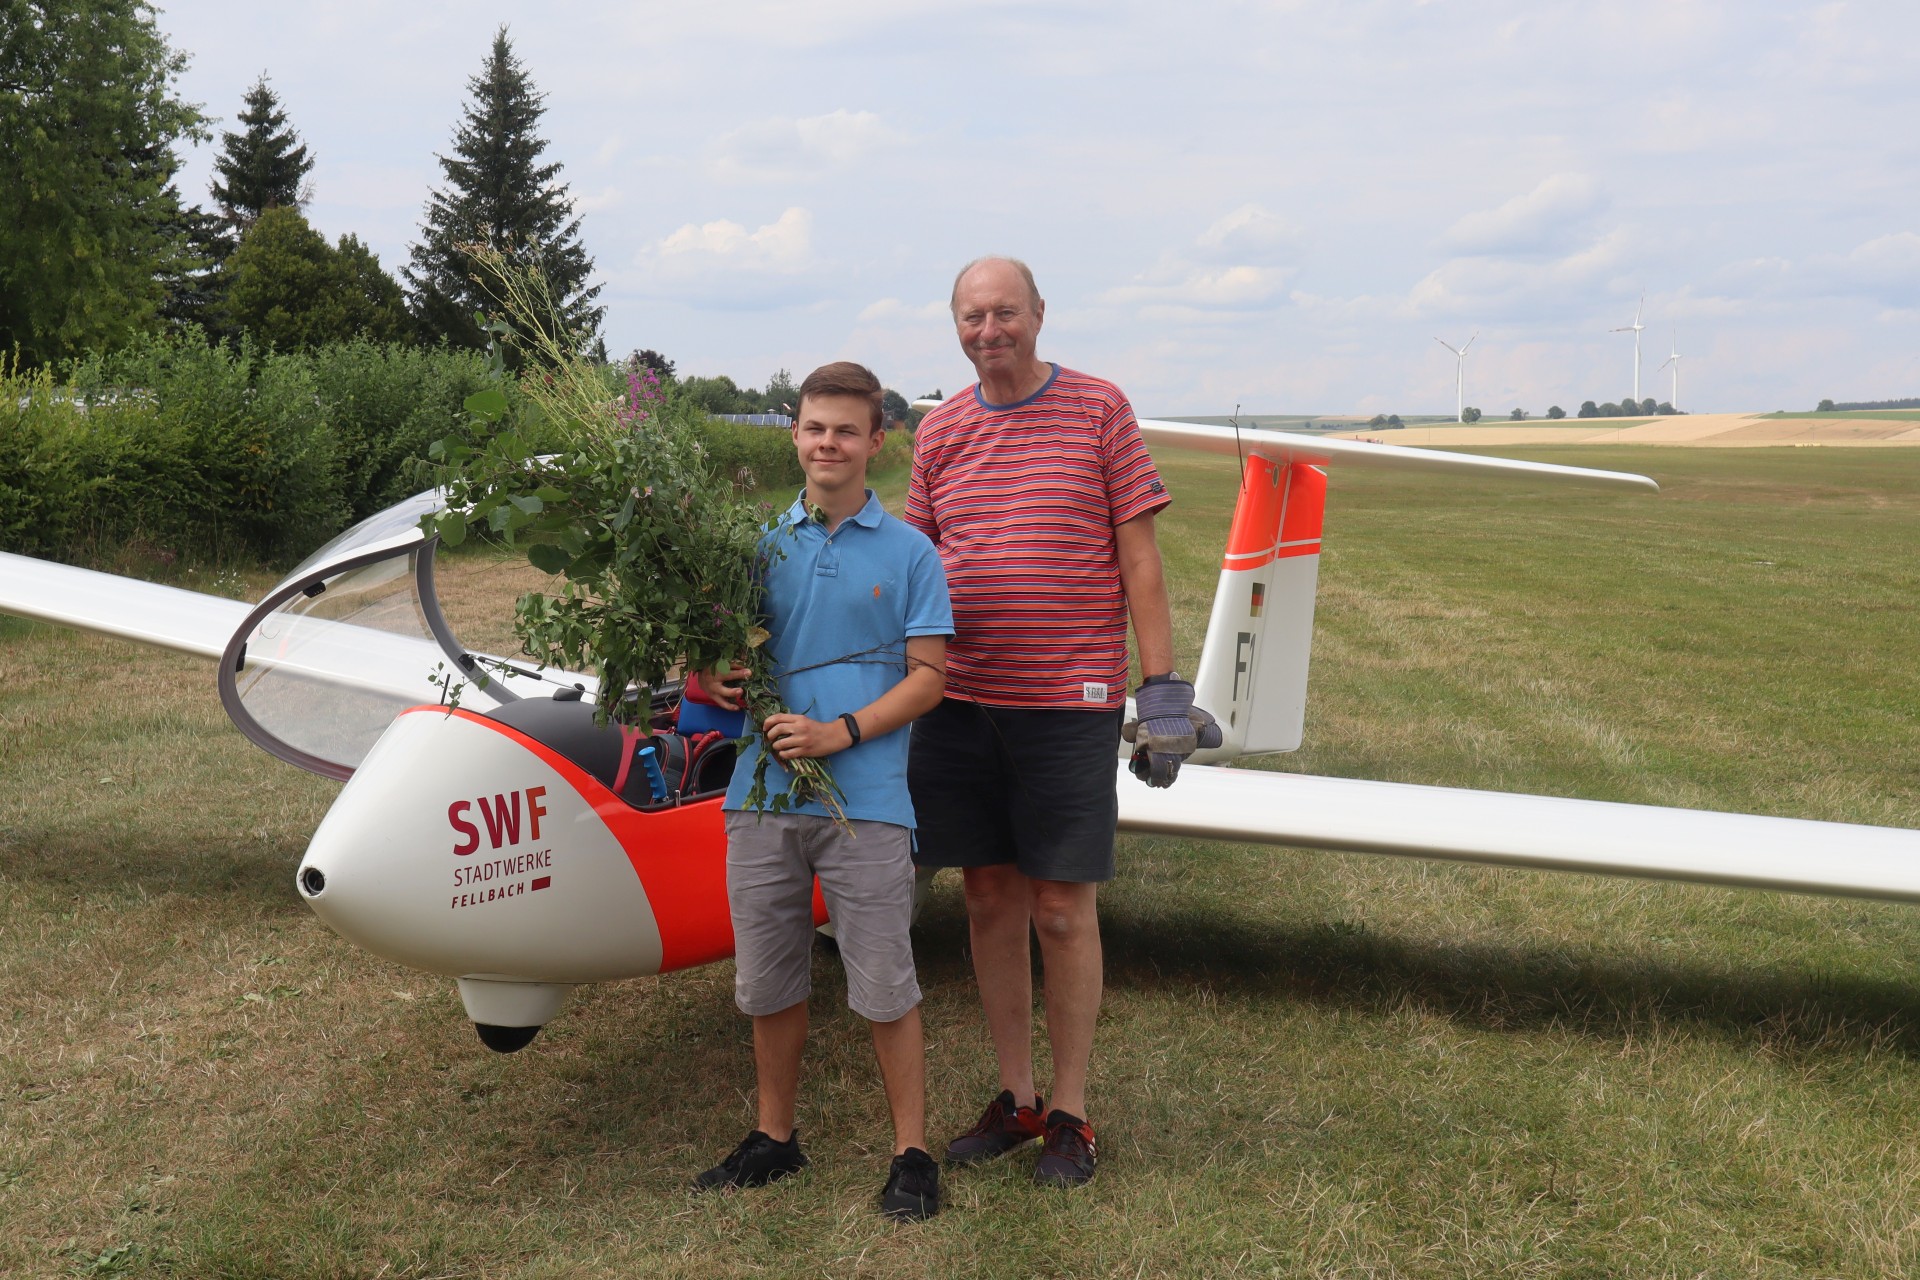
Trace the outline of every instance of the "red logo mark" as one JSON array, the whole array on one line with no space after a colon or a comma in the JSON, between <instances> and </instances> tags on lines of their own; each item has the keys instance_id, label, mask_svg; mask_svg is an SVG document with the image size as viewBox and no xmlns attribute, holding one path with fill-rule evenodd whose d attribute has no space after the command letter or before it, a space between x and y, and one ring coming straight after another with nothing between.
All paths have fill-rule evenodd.
<instances>
[{"instance_id":1,"label":"red logo mark","mask_svg":"<svg viewBox=\"0 0 1920 1280\"><path fill-rule=\"evenodd\" d=\"M542 876L534 879L531 883L531 890L536 891L544 889L550 886L551 882L551 876Z\"/></svg>"},{"instance_id":2,"label":"red logo mark","mask_svg":"<svg viewBox=\"0 0 1920 1280\"><path fill-rule=\"evenodd\" d=\"M507 844L519 844L522 819L522 798L524 794L529 839L539 839L540 820L549 810L538 802L547 790L543 787L532 787L521 791L470 800L455 801L448 807L448 820L454 831L465 838L451 850L457 856L466 856L478 851L481 831L466 817L476 802L479 806L491 846L495 851Z\"/></svg>"}]
</instances>

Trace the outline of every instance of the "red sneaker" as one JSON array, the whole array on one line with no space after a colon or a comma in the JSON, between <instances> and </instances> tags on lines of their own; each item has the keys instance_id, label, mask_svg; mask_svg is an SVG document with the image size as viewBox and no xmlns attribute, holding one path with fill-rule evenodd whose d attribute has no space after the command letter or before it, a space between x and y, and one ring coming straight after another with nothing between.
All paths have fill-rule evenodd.
<instances>
[{"instance_id":1,"label":"red sneaker","mask_svg":"<svg viewBox=\"0 0 1920 1280\"><path fill-rule=\"evenodd\" d=\"M1096 1142L1092 1127L1085 1121L1064 1111L1054 1110L1047 1115L1045 1122L1045 1140L1042 1153L1034 1171L1034 1179L1037 1184L1066 1187L1082 1185L1092 1180L1097 1162Z\"/></svg>"},{"instance_id":2,"label":"red sneaker","mask_svg":"<svg viewBox=\"0 0 1920 1280\"><path fill-rule=\"evenodd\" d=\"M1010 1091L1003 1090L988 1106L976 1125L953 1140L947 1147L945 1158L949 1164L972 1165L997 1158L1042 1136L1045 1131L1041 1110L1042 1100L1036 1097L1033 1106L1017 1106Z\"/></svg>"}]
</instances>

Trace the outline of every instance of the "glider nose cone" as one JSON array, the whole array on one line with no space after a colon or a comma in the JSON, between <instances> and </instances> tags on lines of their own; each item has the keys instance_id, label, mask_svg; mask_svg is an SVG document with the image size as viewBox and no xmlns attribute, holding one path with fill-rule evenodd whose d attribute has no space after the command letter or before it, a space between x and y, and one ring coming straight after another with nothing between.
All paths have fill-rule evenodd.
<instances>
[{"instance_id":1,"label":"glider nose cone","mask_svg":"<svg viewBox=\"0 0 1920 1280\"><path fill-rule=\"evenodd\" d=\"M599 789L592 799L520 735L482 716L425 706L404 713L388 728L349 780L313 837L296 875L297 892L329 927L359 947L414 968L454 977L566 983L658 973L662 950L651 907L624 850L594 806L596 801L619 804Z\"/></svg>"}]
</instances>

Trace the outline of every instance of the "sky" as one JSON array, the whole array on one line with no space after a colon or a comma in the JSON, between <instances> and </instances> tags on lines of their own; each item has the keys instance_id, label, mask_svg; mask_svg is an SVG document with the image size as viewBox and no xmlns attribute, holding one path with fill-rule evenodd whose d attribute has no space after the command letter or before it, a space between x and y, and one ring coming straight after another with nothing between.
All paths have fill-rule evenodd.
<instances>
[{"instance_id":1,"label":"sky","mask_svg":"<svg viewBox=\"0 0 1920 1280\"><path fill-rule=\"evenodd\" d=\"M850 0L505 4L336 0L305 6L178 0L157 13L168 42L191 59L178 91L217 118L211 142L184 150L181 193L204 204L219 139L264 71L315 161L308 218L330 238L356 233L397 277L495 31L502 23L547 108L540 129L573 197L607 310L602 333L612 354L653 347L689 374L727 374L746 386L837 359L860 360L908 397L973 381L945 308L954 272L976 255L1009 254L1029 261L1048 304L1040 356L1116 380L1143 414L1449 413L1455 408L1455 348L1468 341L1464 398L1492 417L1633 395L1635 314L1644 294L1640 395L1672 399L1670 352L1681 352L1678 407L1695 412L1811 409L1817 401L1920 396L1920 6L1905 0L1802 5L1762 0L1269 0L1265 3L1107 0Z\"/></svg>"}]
</instances>

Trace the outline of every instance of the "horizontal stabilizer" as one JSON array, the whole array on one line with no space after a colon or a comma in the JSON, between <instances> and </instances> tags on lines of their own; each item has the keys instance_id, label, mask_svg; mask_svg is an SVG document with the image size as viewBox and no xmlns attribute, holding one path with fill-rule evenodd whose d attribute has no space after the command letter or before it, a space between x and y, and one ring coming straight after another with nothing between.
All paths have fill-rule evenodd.
<instances>
[{"instance_id":1,"label":"horizontal stabilizer","mask_svg":"<svg viewBox=\"0 0 1920 1280\"><path fill-rule=\"evenodd\" d=\"M1129 776L1123 761L1118 775L1121 829L1202 838L1463 861L1524 868L1644 877L1819 894L1920 902L1920 831L1884 827L1203 766L1183 767L1173 788L1151 791Z\"/></svg>"},{"instance_id":2,"label":"horizontal stabilizer","mask_svg":"<svg viewBox=\"0 0 1920 1280\"><path fill-rule=\"evenodd\" d=\"M1636 474L1323 437L1265 429L1244 429L1144 419L1139 424L1149 448L1174 448L1234 457L1257 455L1278 463L1299 463L1447 473L1479 472L1595 486L1658 490L1658 484L1648 477Z\"/></svg>"}]
</instances>

